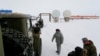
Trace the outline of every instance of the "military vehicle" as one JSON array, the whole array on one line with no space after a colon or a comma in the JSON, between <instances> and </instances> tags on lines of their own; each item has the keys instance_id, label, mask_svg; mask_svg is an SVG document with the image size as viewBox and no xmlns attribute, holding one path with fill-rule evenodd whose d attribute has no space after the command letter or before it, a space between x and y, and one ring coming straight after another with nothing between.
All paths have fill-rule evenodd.
<instances>
[{"instance_id":1,"label":"military vehicle","mask_svg":"<svg viewBox=\"0 0 100 56\"><path fill-rule=\"evenodd\" d=\"M32 37L32 36L34 33L33 34L31 29L31 31L30 32L29 28L32 28L32 16L27 14L17 13L0 13L0 56L35 56L35 51L34 50L33 43L34 37ZM38 40L39 44L36 44L40 47L38 47L39 51L38 49L39 55L40 56L41 56L41 50L42 44L41 37L39 41ZM29 37L30 33L32 33L31 35L31 37L30 35Z\"/></svg>"}]
</instances>

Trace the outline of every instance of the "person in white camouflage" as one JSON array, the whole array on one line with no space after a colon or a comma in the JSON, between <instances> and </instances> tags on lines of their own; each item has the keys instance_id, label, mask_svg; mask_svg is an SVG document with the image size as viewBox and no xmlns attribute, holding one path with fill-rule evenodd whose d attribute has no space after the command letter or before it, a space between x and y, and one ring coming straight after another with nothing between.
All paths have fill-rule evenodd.
<instances>
[{"instance_id":1,"label":"person in white camouflage","mask_svg":"<svg viewBox=\"0 0 100 56\"><path fill-rule=\"evenodd\" d=\"M57 50L56 52L59 56L61 49L61 44L63 44L63 36L60 30L61 29L56 29L56 31L54 35L53 34L52 43L54 39L56 40Z\"/></svg>"}]
</instances>

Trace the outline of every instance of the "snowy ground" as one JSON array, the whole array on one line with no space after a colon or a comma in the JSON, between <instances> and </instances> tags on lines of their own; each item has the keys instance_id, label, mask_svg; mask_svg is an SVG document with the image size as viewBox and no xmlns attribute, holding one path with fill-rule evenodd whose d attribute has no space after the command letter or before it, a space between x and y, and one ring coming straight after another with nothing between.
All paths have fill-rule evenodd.
<instances>
[{"instance_id":1,"label":"snowy ground","mask_svg":"<svg viewBox=\"0 0 100 56\"><path fill-rule=\"evenodd\" d=\"M100 19L88 19L76 20L72 20L68 22L60 21L58 23L50 22L48 21L50 20L44 19L44 24L45 24L43 29L42 30L41 39L42 37L42 56L58 56L57 54L56 53L56 45L55 41L53 42L51 41L52 37L55 32L55 29L58 28L60 29L63 34L64 38L64 43L62 45L61 54L59 56L63 56L67 56L68 52L73 51L76 46L78 46L82 47L83 45L82 40L80 40L84 37L86 37L91 40L92 40L97 48L97 52L100 53L100 44L99 46L100 41L99 43L100 37Z\"/></svg>"}]
</instances>

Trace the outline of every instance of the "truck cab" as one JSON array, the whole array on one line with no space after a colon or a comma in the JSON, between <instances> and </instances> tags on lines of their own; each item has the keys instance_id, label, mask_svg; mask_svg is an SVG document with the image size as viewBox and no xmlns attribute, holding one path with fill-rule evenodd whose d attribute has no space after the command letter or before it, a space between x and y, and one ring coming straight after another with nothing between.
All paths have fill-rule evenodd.
<instances>
[{"instance_id":1,"label":"truck cab","mask_svg":"<svg viewBox=\"0 0 100 56\"><path fill-rule=\"evenodd\" d=\"M30 44L31 38L29 36L28 31L29 26L30 28L28 21L30 21L31 17L31 16L27 14L17 13L0 13L0 56L34 56L34 52L31 42Z\"/></svg>"}]
</instances>

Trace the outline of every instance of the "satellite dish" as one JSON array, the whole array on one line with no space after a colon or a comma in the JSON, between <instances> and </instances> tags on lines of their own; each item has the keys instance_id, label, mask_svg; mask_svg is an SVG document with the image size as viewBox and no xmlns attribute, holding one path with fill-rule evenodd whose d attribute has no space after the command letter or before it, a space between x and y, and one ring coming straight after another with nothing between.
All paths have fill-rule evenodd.
<instances>
[{"instance_id":1,"label":"satellite dish","mask_svg":"<svg viewBox=\"0 0 100 56\"><path fill-rule=\"evenodd\" d=\"M71 11L70 10L66 10L63 12L63 16L66 17L71 17Z\"/></svg>"},{"instance_id":2,"label":"satellite dish","mask_svg":"<svg viewBox=\"0 0 100 56\"><path fill-rule=\"evenodd\" d=\"M60 11L58 10L53 10L52 14L54 18L55 17L59 17L60 15Z\"/></svg>"}]
</instances>

